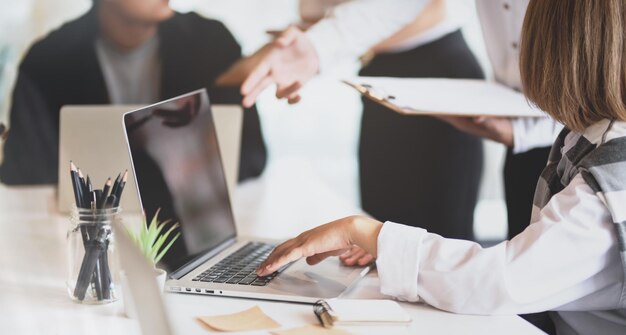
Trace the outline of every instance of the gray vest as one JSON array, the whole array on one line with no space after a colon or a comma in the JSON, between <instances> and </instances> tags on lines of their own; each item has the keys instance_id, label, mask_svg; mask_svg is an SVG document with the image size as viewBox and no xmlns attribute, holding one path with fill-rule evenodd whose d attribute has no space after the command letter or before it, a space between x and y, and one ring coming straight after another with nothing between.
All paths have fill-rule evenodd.
<instances>
[{"instance_id":1,"label":"gray vest","mask_svg":"<svg viewBox=\"0 0 626 335\"><path fill-rule=\"evenodd\" d=\"M539 208L543 208L549 201L551 197L564 189L576 175L580 173L584 180L602 201L610 212L614 223L621 260L622 270L626 279L626 136L614 138L606 141L606 136L614 122L610 122L599 144L591 143L586 137L580 136L575 145L562 156L561 152L566 136L571 132L565 128L556 140L552 148L547 165L538 182L533 204ZM626 324L626 283L621 289L620 305L621 309L609 311L591 311L582 313L593 314L594 321L605 320L609 329L614 329L614 326ZM553 315L558 328L559 325L558 315Z\"/></svg>"}]
</instances>

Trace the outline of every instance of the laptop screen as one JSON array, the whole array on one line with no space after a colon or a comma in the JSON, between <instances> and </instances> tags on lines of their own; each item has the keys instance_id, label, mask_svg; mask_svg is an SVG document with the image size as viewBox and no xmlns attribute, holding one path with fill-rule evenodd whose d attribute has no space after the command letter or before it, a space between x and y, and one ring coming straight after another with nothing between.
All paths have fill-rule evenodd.
<instances>
[{"instance_id":1,"label":"laptop screen","mask_svg":"<svg viewBox=\"0 0 626 335\"><path fill-rule=\"evenodd\" d=\"M179 222L181 235L158 264L170 273L236 235L235 226L208 96L205 90L201 90L125 114L124 123L141 203L147 218L151 219L160 208L159 219Z\"/></svg>"}]
</instances>

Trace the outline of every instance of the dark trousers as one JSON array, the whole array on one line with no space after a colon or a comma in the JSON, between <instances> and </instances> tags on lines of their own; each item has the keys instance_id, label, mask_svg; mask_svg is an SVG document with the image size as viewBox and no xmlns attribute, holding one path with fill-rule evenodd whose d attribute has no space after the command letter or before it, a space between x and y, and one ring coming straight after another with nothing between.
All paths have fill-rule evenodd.
<instances>
[{"instance_id":1,"label":"dark trousers","mask_svg":"<svg viewBox=\"0 0 626 335\"><path fill-rule=\"evenodd\" d=\"M510 149L507 151L504 169L505 199L507 208L508 224L508 239L511 239L523 231L530 223L534 194L537 183L541 173L546 166L548 157L550 151L550 147L538 148L519 154L513 154Z\"/></svg>"},{"instance_id":2,"label":"dark trousers","mask_svg":"<svg viewBox=\"0 0 626 335\"><path fill-rule=\"evenodd\" d=\"M547 163L550 147L534 149L520 154L513 154L511 150L507 151L504 169L504 176L505 192L508 220L508 239L511 239L523 231L530 223L533 200L536 185L540 175ZM519 315L548 334L556 334L554 325L547 312L521 315Z\"/></svg>"},{"instance_id":3,"label":"dark trousers","mask_svg":"<svg viewBox=\"0 0 626 335\"><path fill-rule=\"evenodd\" d=\"M483 156L481 139L459 131L446 123L428 116L404 116L364 99L359 150L361 200L363 209L375 218L421 227L448 238L473 239L473 213L477 199ZM471 78L483 78L483 73L476 59L467 46L460 31L456 31L438 40L404 52L378 55L359 73L363 76ZM450 98L454 99L454 93L450 91Z\"/></svg>"}]
</instances>

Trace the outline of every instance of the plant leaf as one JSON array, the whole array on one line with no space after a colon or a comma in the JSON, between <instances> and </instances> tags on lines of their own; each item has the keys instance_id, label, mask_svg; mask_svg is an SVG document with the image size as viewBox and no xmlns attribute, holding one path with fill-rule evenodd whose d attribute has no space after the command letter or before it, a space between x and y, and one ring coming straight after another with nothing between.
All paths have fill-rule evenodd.
<instances>
[{"instance_id":1,"label":"plant leaf","mask_svg":"<svg viewBox=\"0 0 626 335\"><path fill-rule=\"evenodd\" d=\"M145 258L154 265L156 265L179 237L181 235L179 231L164 248L163 246L167 239L175 229L179 227L179 223L175 223L164 232L165 227L173 221L169 219L159 223L158 216L161 210L161 209L160 207L155 213L149 224L144 212L141 225L137 233L125 226L125 228L132 239L140 249Z\"/></svg>"},{"instance_id":2,"label":"plant leaf","mask_svg":"<svg viewBox=\"0 0 626 335\"><path fill-rule=\"evenodd\" d=\"M151 255L150 254L151 259L155 259L157 257L157 253L161 250L161 247L173 230L179 227L179 223L175 223L177 224L172 225L165 233L161 234L155 244L154 243L153 249ZM159 261L155 261L155 265L157 262Z\"/></svg>"},{"instance_id":3,"label":"plant leaf","mask_svg":"<svg viewBox=\"0 0 626 335\"><path fill-rule=\"evenodd\" d=\"M155 260L155 264L158 263L165 254L170 248L180 235L180 232L178 232L170 241L161 251Z\"/></svg>"},{"instance_id":4,"label":"plant leaf","mask_svg":"<svg viewBox=\"0 0 626 335\"><path fill-rule=\"evenodd\" d=\"M148 259L153 259L152 255L153 253L154 246L160 233L164 226L163 224L158 222L158 215L161 209L158 209L153 218L148 231L145 243L145 254Z\"/></svg>"},{"instance_id":5,"label":"plant leaf","mask_svg":"<svg viewBox=\"0 0 626 335\"><path fill-rule=\"evenodd\" d=\"M144 217L142 226L140 230L139 241L140 248L142 252L143 255L147 257L148 253L148 248L147 244L149 240L149 231L147 221L148 220ZM158 214L158 209L157 212Z\"/></svg>"}]
</instances>

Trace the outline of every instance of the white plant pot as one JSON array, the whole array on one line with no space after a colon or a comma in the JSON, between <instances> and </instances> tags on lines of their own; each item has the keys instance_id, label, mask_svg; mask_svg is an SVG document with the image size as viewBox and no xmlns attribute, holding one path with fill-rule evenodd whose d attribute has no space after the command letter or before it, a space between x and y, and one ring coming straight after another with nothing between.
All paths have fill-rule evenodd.
<instances>
[{"instance_id":1,"label":"white plant pot","mask_svg":"<svg viewBox=\"0 0 626 335\"><path fill-rule=\"evenodd\" d=\"M124 271L120 271L120 279L122 286L124 307L124 311L127 317L132 318L137 318L137 316L135 304L130 293L130 286L128 282L128 279ZM164 288L167 275L166 271L159 269L154 268L154 272L155 276L155 280L161 293Z\"/></svg>"}]
</instances>

